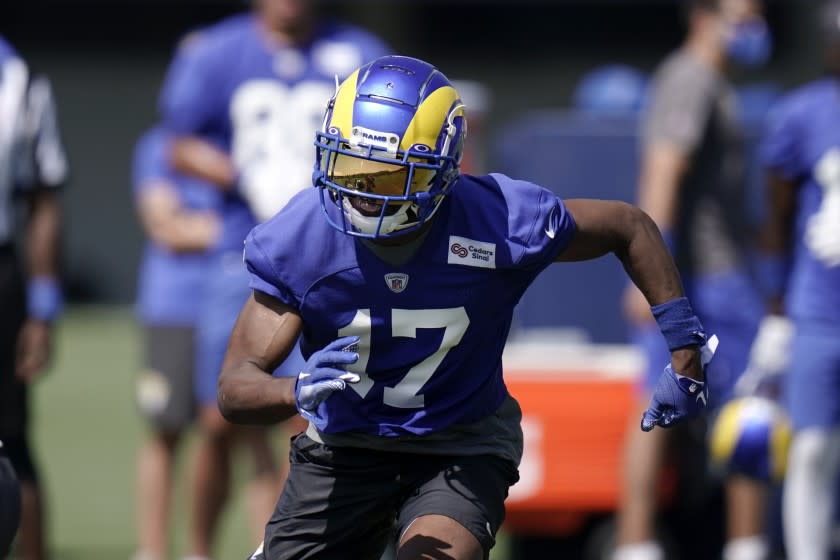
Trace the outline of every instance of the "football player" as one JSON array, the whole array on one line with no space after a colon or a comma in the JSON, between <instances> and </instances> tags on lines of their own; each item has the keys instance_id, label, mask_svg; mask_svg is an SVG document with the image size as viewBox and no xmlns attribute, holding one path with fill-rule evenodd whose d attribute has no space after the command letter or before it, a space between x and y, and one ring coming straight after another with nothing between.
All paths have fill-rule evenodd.
<instances>
[{"instance_id":1,"label":"football player","mask_svg":"<svg viewBox=\"0 0 840 560\"><path fill-rule=\"evenodd\" d=\"M311 131L319 127L325 103L334 92L336 76L344 77L365 61L388 52L380 40L362 29L319 17L311 0L256 0L253 13L234 16L195 33L183 43L165 82L160 103L166 127L177 137L170 152L175 167L183 172L208 180L224 192L222 237L211 263L197 327L197 394L200 404L201 441L194 475L196 500L193 506L192 554L206 557L219 513L227 493L233 427L220 416L216 402L216 385L228 338L239 310L248 296L248 277L241 258L242 242L253 224L272 215L311 180ZM276 469L264 430L250 429L247 436L257 462L257 487L251 493L255 532L260 535L277 495ZM297 375L303 363L297 350L277 374ZM299 419L286 428L294 434L304 428Z\"/></svg>"},{"instance_id":2,"label":"football player","mask_svg":"<svg viewBox=\"0 0 840 560\"><path fill-rule=\"evenodd\" d=\"M0 37L0 439L19 480L22 503L17 552L20 560L40 560L46 558L48 549L44 527L44 496L39 483L38 471L29 442L29 388L47 368L51 355L52 326L61 313L63 299L59 276L58 263L61 216L59 193L68 176L67 162L60 137L51 86L45 76L33 75L13 48ZM15 224L18 202L25 204L27 220L24 229ZM25 248L25 266L20 262L17 247Z\"/></svg>"},{"instance_id":3,"label":"football player","mask_svg":"<svg viewBox=\"0 0 840 560\"><path fill-rule=\"evenodd\" d=\"M143 370L137 380L137 402L140 412L148 420L151 430L137 457L137 511L138 527L136 560L162 560L166 555L175 455L181 436L195 418L194 375L194 328L207 271L208 253L220 237L221 223L216 211L221 203L222 194L202 181L173 171L168 160L169 135L159 126L144 132L135 145L132 182L137 211L147 239L139 272L136 315L143 328L144 341Z\"/></svg>"},{"instance_id":4,"label":"football player","mask_svg":"<svg viewBox=\"0 0 840 560\"><path fill-rule=\"evenodd\" d=\"M709 375L713 397L710 412L716 411L732 397L734 384L745 368L751 344L764 310L761 297L750 276L747 222L747 153L734 90L726 71L737 66L756 66L768 59L771 43L759 0L689 0L685 3L687 32L680 48L666 57L653 77L649 102L643 114L640 141L642 147L637 199L663 232L686 283L686 288L705 327L718 333L724 343ZM629 418L622 467L622 494L617 516L617 546L613 560L664 560L666 553L657 538L658 478L666 458L669 433L640 434L634 427L635 411ZM726 541L722 557L728 560L765 560L769 547L763 531L765 483L734 473L725 477ZM661 365L667 361L667 348L663 345L643 295L631 285L625 295L626 314L635 344L643 351L648 365L640 385L637 409L643 409L655 387ZM687 480L707 475L702 469L694 473L682 471Z\"/></svg>"},{"instance_id":5,"label":"football player","mask_svg":"<svg viewBox=\"0 0 840 560\"><path fill-rule=\"evenodd\" d=\"M784 399L794 430L783 493L783 524L788 557L799 559L829 559L833 543L832 518L835 508L835 483L840 466L840 408L837 397L840 392L840 81L840 2L825 2L822 22L826 51L827 75L788 94L771 112L759 155L768 175L769 207L762 237L764 251L763 274L777 315L769 317L771 329L762 329L755 344L762 344L762 334L782 348L789 344L790 354L778 362L789 365L782 382ZM787 317L793 328L784 326Z\"/></svg>"},{"instance_id":6,"label":"football player","mask_svg":"<svg viewBox=\"0 0 840 560\"><path fill-rule=\"evenodd\" d=\"M486 559L502 521L508 488L517 481L523 445L520 407L505 388L501 359L516 303L534 278L551 263L590 259L614 252L650 302L673 356L641 428L668 427L701 411L708 397L703 373L717 340L707 335L684 295L678 273L655 224L639 209L617 201L563 200L538 185L497 174L476 177L458 172L467 126L465 107L452 83L435 67L415 58L388 55L362 66L343 82L328 107L316 141L315 188L298 193L280 213L248 234L244 254L253 291L239 315L223 365L218 394L221 411L233 422L269 423L300 413L309 421L306 431L292 440L290 473L255 559L378 559L396 521L399 558ZM306 364L297 378L273 378L269 373L291 350L300 333Z\"/></svg>"}]
</instances>

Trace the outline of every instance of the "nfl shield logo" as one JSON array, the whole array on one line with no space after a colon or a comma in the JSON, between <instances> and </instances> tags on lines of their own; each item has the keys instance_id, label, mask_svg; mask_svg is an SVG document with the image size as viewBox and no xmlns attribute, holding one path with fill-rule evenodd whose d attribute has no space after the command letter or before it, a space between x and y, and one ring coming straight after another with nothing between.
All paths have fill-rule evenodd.
<instances>
[{"instance_id":1,"label":"nfl shield logo","mask_svg":"<svg viewBox=\"0 0 840 560\"><path fill-rule=\"evenodd\" d=\"M386 284L391 291L395 293L400 293L406 288L409 278L408 274L400 273L389 273L384 276Z\"/></svg>"}]
</instances>

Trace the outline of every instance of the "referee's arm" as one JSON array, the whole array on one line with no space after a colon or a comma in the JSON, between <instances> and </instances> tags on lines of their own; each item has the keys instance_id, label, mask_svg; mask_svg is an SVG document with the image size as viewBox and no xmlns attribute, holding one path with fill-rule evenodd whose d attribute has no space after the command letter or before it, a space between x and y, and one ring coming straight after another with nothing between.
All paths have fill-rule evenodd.
<instances>
[{"instance_id":1,"label":"referee's arm","mask_svg":"<svg viewBox=\"0 0 840 560\"><path fill-rule=\"evenodd\" d=\"M25 230L25 245L27 269L27 306L28 316L18 338L16 368L17 377L29 383L49 364L51 349L51 325L61 312L62 302L59 263L61 219L59 191L67 179L67 163L58 128L55 107L49 82L44 77L35 77L30 85L27 123L32 136L29 143L30 149L26 156L31 164L30 177L31 185L23 191L28 204L28 214Z\"/></svg>"}]
</instances>

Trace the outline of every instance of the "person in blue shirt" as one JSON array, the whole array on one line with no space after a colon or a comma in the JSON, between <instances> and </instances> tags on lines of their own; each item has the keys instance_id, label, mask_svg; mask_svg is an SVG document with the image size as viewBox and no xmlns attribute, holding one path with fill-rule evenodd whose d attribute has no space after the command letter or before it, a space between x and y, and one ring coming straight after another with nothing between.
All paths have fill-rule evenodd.
<instances>
[{"instance_id":1,"label":"person in blue shirt","mask_svg":"<svg viewBox=\"0 0 840 560\"><path fill-rule=\"evenodd\" d=\"M361 66L340 85L316 134L315 187L297 193L282 211L250 232L243 251L252 290L233 331L218 386L218 401L225 417L236 423L270 423L300 413L310 422L305 432L293 438L287 482L253 559L378 559L396 523L399 558L487 559L503 517L508 488L517 481L523 445L520 408L503 383L502 355L516 303L534 278L551 263L584 260L614 253L650 302L673 356L640 428L668 427L702 411L708 398L703 371L716 346L717 337L707 336L683 292L679 276L655 223L638 208L616 201L562 200L546 188L499 174L472 177L458 171L466 134L466 108L448 78L427 62L404 56L384 56ZM276 378L270 374L299 340L306 363L297 378Z\"/></svg>"},{"instance_id":2,"label":"person in blue shirt","mask_svg":"<svg viewBox=\"0 0 840 560\"><path fill-rule=\"evenodd\" d=\"M781 329L782 336L766 335L780 348L787 348L789 353L778 361L780 366L764 373L783 374L783 397L794 431L783 492L783 521L786 550L791 559L824 559L830 556L833 539L832 521L836 506L835 484L840 467L840 304L840 80L840 2L826 2L822 19L829 74L787 94L772 111L758 154L768 175L769 206L762 234L763 274L775 316L768 317L778 323L787 319L792 327ZM765 344L760 332L755 345Z\"/></svg>"},{"instance_id":3,"label":"person in blue shirt","mask_svg":"<svg viewBox=\"0 0 840 560\"><path fill-rule=\"evenodd\" d=\"M137 456L137 560L157 560L165 558L168 548L169 513L172 495L174 466L177 448L183 434L195 419L196 408L193 388L194 368L194 330L208 267L208 251L217 243L221 233L221 222L217 213L223 195L200 180L175 172L168 163L169 134L158 125L146 131L136 142L132 173L132 185L138 216L147 238L138 276L136 316L143 329L143 369L137 380L136 395L139 409L150 425L150 433Z\"/></svg>"},{"instance_id":4,"label":"person in blue shirt","mask_svg":"<svg viewBox=\"0 0 840 560\"><path fill-rule=\"evenodd\" d=\"M176 137L169 154L177 170L209 181L225 195L221 209L223 234L211 258L197 329L197 368L196 391L200 406L201 439L194 474L193 525L190 538L192 555L207 557L219 514L228 493L231 451L236 430L220 416L216 402L216 385L228 339L239 309L248 296L248 276L241 259L242 243L251 227L276 213L297 191L311 183L311 131L320 126L324 105L335 90L336 77L343 78L362 63L388 52L381 40L359 28L319 16L311 0L257 0L253 12L234 16L200 30L184 41L172 63L161 93L160 105L165 127ZM244 436L254 455L257 473L250 507L257 537L271 512L278 490L277 475L282 479L285 471L277 470L265 429L250 429ZM276 374L297 376L304 361L295 351ZM301 420L291 420L284 429L293 434L303 429Z\"/></svg>"}]
</instances>

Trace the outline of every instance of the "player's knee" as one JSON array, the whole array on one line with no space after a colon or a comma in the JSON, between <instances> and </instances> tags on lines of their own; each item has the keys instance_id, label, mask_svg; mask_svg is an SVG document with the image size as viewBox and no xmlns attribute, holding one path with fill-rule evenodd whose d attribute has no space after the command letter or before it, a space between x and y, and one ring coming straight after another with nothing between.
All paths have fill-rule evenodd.
<instances>
[{"instance_id":1,"label":"player's knee","mask_svg":"<svg viewBox=\"0 0 840 560\"><path fill-rule=\"evenodd\" d=\"M466 551L453 551L450 543L444 541L432 536L418 534L411 537L400 546L397 553L397 560L421 560L431 558L446 560L482 560L486 557L481 549Z\"/></svg>"},{"instance_id":2,"label":"player's knee","mask_svg":"<svg viewBox=\"0 0 840 560\"><path fill-rule=\"evenodd\" d=\"M419 560L427 558L437 558L449 560L481 560L486 557L485 551L477 538L465 527L453 519L442 515L425 515L416 519L408 528L401 537L397 553L397 560Z\"/></svg>"}]
</instances>

